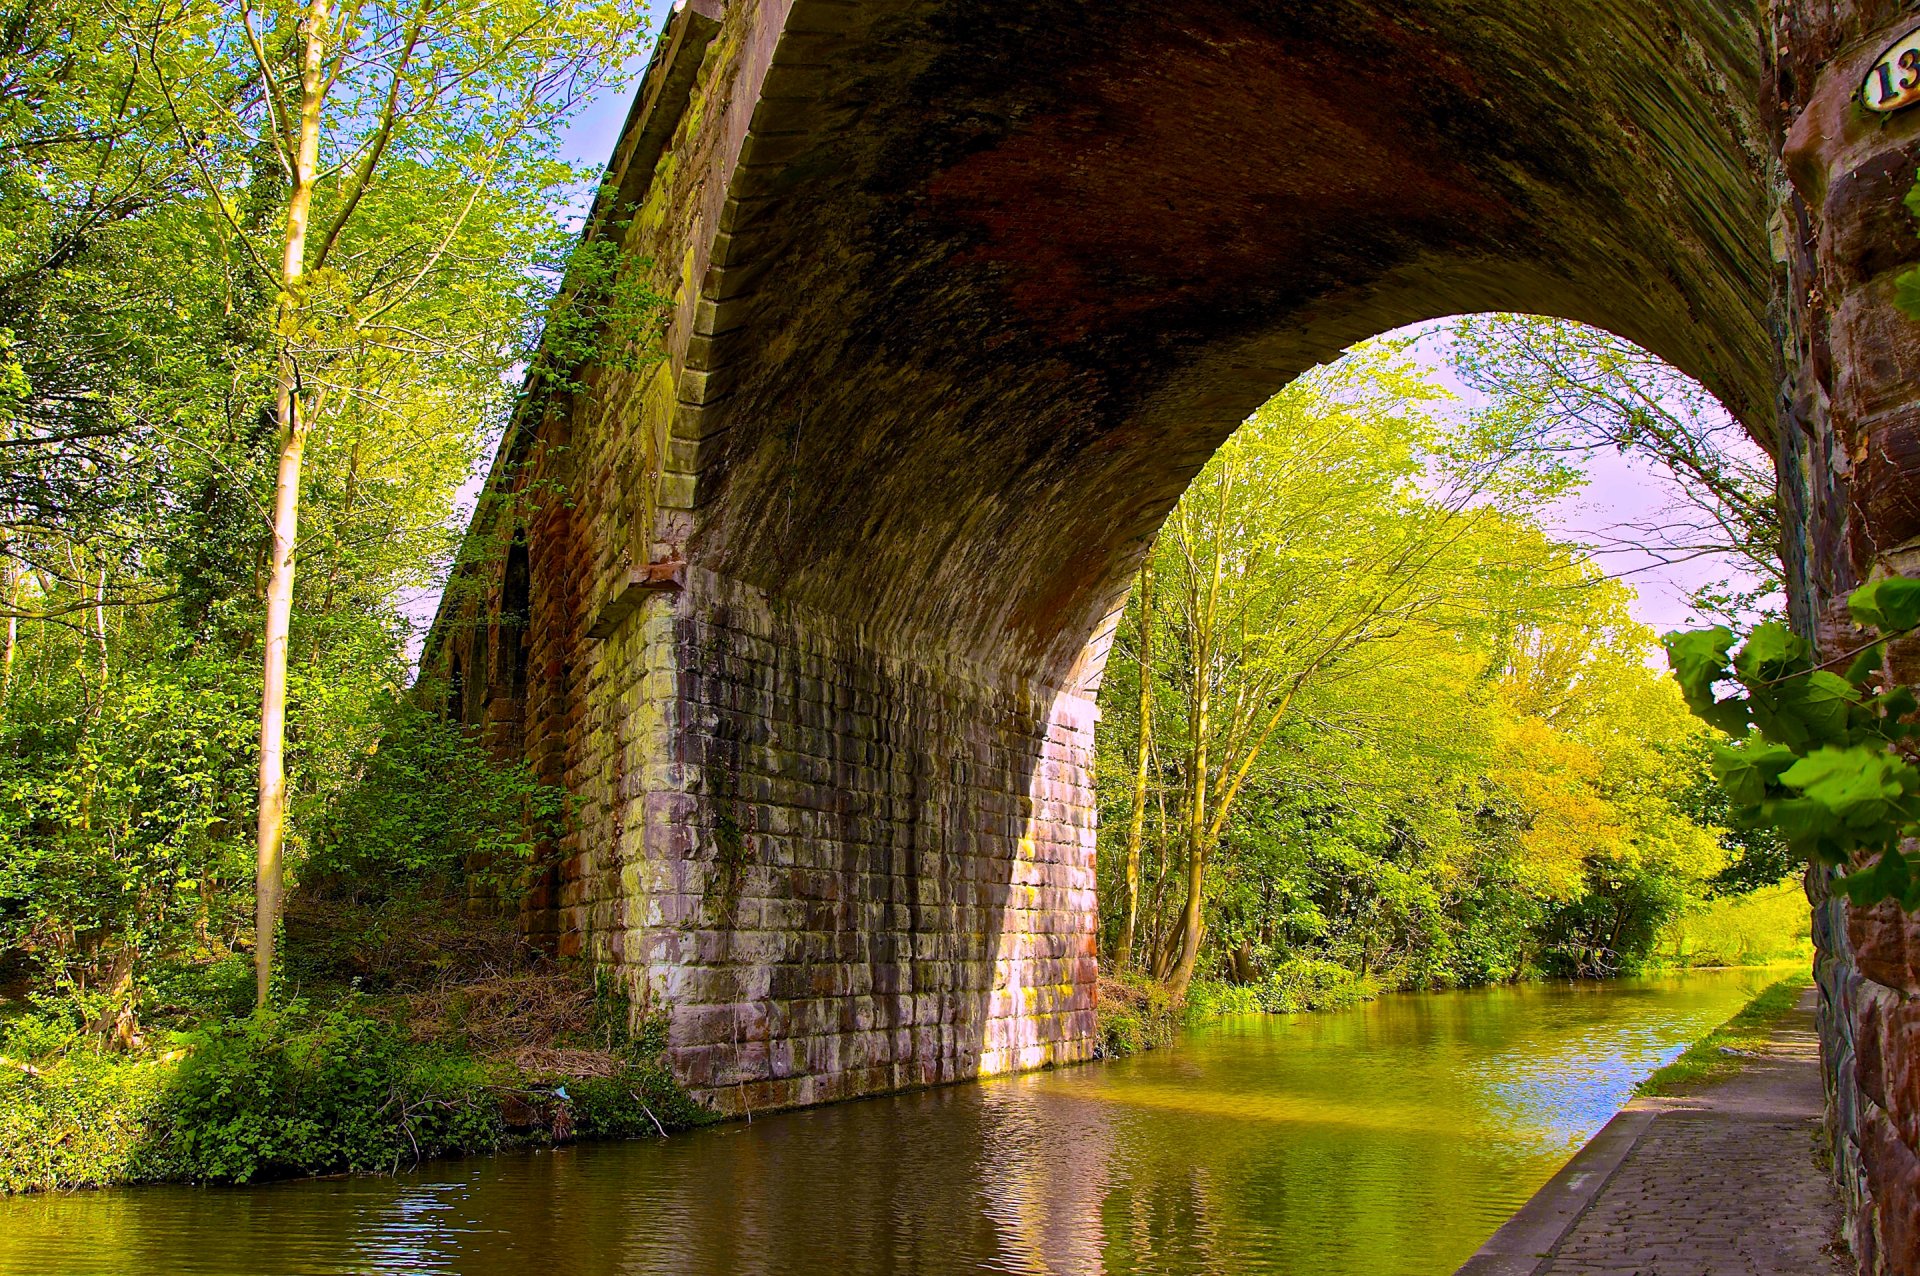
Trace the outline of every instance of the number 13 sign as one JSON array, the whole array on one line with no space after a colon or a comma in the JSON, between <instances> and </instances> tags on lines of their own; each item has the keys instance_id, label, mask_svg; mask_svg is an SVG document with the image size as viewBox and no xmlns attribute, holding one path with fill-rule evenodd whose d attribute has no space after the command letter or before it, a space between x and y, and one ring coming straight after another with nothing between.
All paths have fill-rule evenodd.
<instances>
[{"instance_id":1,"label":"number 13 sign","mask_svg":"<svg viewBox=\"0 0 1920 1276\"><path fill-rule=\"evenodd\" d=\"M1920 28L1916 28L1897 41L1885 51L1869 70L1861 90L1862 102L1871 111L1888 113L1920 103Z\"/></svg>"}]
</instances>

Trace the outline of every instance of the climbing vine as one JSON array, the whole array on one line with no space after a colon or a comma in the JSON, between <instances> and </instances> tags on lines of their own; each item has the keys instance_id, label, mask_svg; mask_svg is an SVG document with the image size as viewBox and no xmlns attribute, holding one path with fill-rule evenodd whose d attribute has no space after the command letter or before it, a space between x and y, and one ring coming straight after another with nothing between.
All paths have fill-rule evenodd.
<instances>
[{"instance_id":1,"label":"climbing vine","mask_svg":"<svg viewBox=\"0 0 1920 1276\"><path fill-rule=\"evenodd\" d=\"M1910 911L1920 907L1920 858L1902 845L1920 834L1920 769L1912 765L1920 726L1907 720L1920 705L1911 687L1892 684L1886 674L1885 642L1920 628L1920 580L1892 577L1856 589L1847 601L1855 623L1878 630L1880 638L1828 662L1816 662L1811 645L1779 623L1761 624L1734 653L1735 635L1725 626L1666 635L1663 646L1691 711L1735 740L1714 748L1713 769L1731 801L1736 822L1775 829L1800 856L1838 868L1862 865L1836 878L1836 889L1859 905L1894 900ZM1832 671L1842 660L1849 662L1843 675Z\"/></svg>"}]
</instances>

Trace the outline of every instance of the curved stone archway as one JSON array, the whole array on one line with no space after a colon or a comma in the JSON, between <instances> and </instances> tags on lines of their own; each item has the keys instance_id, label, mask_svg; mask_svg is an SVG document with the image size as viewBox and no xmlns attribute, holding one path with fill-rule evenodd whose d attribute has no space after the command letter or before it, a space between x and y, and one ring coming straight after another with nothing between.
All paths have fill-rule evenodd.
<instances>
[{"instance_id":1,"label":"curved stone archway","mask_svg":"<svg viewBox=\"0 0 1920 1276\"><path fill-rule=\"evenodd\" d=\"M1894 210L1920 148L1920 114L1867 122L1850 89L1910 4L1685 0L1187 0L685 0L656 49L590 225L669 301L656 361L653 332L617 332L571 394L535 387L495 463L474 543L524 546L532 589L523 624L497 625L500 563L476 554L429 642L429 667L462 648L469 681L496 667L524 672L479 689L489 730L575 794L575 821L527 905L528 928L622 976L644 1006L668 1013L674 1063L692 1087L732 1110L791 1105L1088 1056L1094 992L1091 759L1093 701L1112 619L1144 543L1222 438L1287 380L1359 339L1424 318L1493 308L1552 314L1612 329L1662 356L1712 389L1778 459L1793 533L1785 547L1796 620L1816 630L1834 597L1876 568L1904 570L1920 435L1920 336L1887 305L1892 271L1916 255ZM1887 964L1909 931L1824 908L1821 935L1844 1168L1860 1190L1920 1175L1920 1134L1861 1134L1920 1119L1853 1064L1852 1033L1909 1059L1920 1023L1889 1018L1920 976Z\"/></svg>"},{"instance_id":2,"label":"curved stone archway","mask_svg":"<svg viewBox=\"0 0 1920 1276\"><path fill-rule=\"evenodd\" d=\"M681 303L699 444L686 464L697 514L682 533L690 560L793 601L866 618L899 645L950 644L1019 674L1057 681L1122 588L1135 553L1212 450L1251 409L1300 371L1364 337L1425 317L1492 308L1554 313L1618 330L1701 378L1763 437L1771 436L1767 145L1758 112L1760 36L1754 11L1727 5L1211 4L800 4L786 11L717 221L725 232L700 282L709 305Z\"/></svg>"}]
</instances>

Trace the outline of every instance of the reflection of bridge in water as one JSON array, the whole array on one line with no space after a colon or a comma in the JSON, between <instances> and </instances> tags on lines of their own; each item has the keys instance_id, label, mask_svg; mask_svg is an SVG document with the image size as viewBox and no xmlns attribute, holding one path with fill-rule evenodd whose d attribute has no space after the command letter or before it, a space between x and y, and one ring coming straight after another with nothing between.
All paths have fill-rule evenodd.
<instances>
[{"instance_id":1,"label":"reflection of bridge in water","mask_svg":"<svg viewBox=\"0 0 1920 1276\"><path fill-rule=\"evenodd\" d=\"M1911 472L1920 461L1920 340L1887 299L1915 244L1898 202L1914 171L1918 112L1872 118L1850 98L1876 51L1899 33L1892 3L1739 5L1696 0L1368 0L1308 6L1265 0L1076 4L1055 0L689 0L663 38L611 167L592 233L615 237L669 304L662 362L611 359L583 370L584 393L533 395L497 463L475 535L502 550L442 612L428 659L463 689L457 711L573 789L578 820L525 914L529 927L615 971L672 1018L673 1059L688 1083L732 1111L786 1106L1087 1056L1094 991L1090 699L1132 565L1185 483L1245 413L1305 367L1361 337L1436 314L1500 308L1564 315L1623 333L1703 381L1781 458L1794 615L1809 630L1834 596L1879 567L1901 570L1920 521ZM1823 927L1834 1061L1855 1131L1841 1160L1854 1181L1920 1182L1920 1101L1904 1064L1854 1079L1850 1035L1871 1035L1863 1060L1915 1057L1907 926L1854 926L1859 983L1836 915Z\"/></svg>"}]
</instances>

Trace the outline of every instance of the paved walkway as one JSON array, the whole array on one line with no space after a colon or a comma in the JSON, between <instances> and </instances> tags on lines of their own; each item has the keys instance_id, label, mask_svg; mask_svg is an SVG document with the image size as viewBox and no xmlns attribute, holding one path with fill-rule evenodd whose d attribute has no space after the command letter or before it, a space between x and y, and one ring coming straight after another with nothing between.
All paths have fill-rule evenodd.
<instances>
[{"instance_id":1,"label":"paved walkway","mask_svg":"<svg viewBox=\"0 0 1920 1276\"><path fill-rule=\"evenodd\" d=\"M1692 1096L1634 1100L1464 1266L1457 1276L1840 1276L1852 1269L1835 1255L1841 1212L1836 1189L1817 1159L1823 1103L1811 988L1739 1075Z\"/></svg>"}]
</instances>

